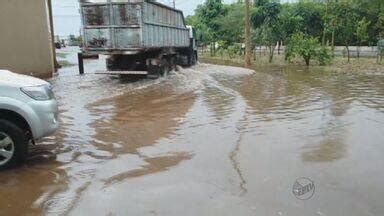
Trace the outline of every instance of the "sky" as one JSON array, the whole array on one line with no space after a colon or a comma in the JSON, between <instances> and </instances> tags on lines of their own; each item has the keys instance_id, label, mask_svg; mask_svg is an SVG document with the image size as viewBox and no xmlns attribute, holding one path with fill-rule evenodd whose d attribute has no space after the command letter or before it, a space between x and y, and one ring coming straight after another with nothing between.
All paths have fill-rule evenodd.
<instances>
[{"instance_id":1,"label":"sky","mask_svg":"<svg viewBox=\"0 0 384 216\"><path fill-rule=\"evenodd\" d=\"M75 35L79 35L81 22L80 20L78 0L53 0L52 3L55 35L60 35L58 36L66 37L71 34ZM192 15L197 5L201 4L206 0L176 0L176 8L181 9L184 13L185 16ZM160 2L173 7L173 0L157 0ZM223 0L224 3L231 3L237 0ZM282 0L282 2L293 1L291 0Z\"/></svg>"},{"instance_id":2,"label":"sky","mask_svg":"<svg viewBox=\"0 0 384 216\"><path fill-rule=\"evenodd\" d=\"M72 34L75 35L79 35L81 23L80 18L79 11L79 7L78 0L54 0L52 1L55 35L58 35L62 37L66 37ZM185 16L192 15L194 10L197 6L197 5L201 4L206 0L176 0L176 8L181 9L184 13ZM173 6L173 0L159 0L159 2L163 3L170 6ZM236 0L224 0L225 3L230 3Z\"/></svg>"}]
</instances>

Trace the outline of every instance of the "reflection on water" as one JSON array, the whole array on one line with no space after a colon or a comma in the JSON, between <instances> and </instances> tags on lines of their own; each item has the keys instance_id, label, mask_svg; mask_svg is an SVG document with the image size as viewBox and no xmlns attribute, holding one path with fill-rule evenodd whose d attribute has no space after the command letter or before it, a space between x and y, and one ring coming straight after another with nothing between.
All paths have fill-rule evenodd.
<instances>
[{"instance_id":1,"label":"reflection on water","mask_svg":"<svg viewBox=\"0 0 384 216\"><path fill-rule=\"evenodd\" d=\"M384 195L382 187L384 176L380 171L383 167L384 75L336 73L311 68L307 70L300 67L274 68L263 68L255 72L237 68L202 64L192 68L173 72L169 77L158 80L143 80L132 83L113 77L90 74L83 76L76 75L75 67L65 68L51 81L60 104L61 127L55 135L40 141L39 145L31 148L29 163L20 168L0 173L0 215L44 214L105 215L150 215L154 213L161 215L182 215L187 210L194 215L277 215L312 215L316 214L333 215L378 215L384 213L381 200ZM291 184L297 177L308 176L316 182L317 192L313 201L305 208L290 196ZM104 65L102 60L86 62L86 70L91 71ZM349 206L352 210L345 210L344 206Z\"/></svg>"},{"instance_id":2,"label":"reflection on water","mask_svg":"<svg viewBox=\"0 0 384 216\"><path fill-rule=\"evenodd\" d=\"M191 159L191 155L190 155L186 153L180 153L174 155L157 157L153 158L149 158L143 159L149 164L147 164L142 167L138 169L133 170L118 174L109 178L109 179L104 180L106 185L106 186L123 181L129 178L135 178L146 175L166 170L171 167L175 166L181 162L181 161Z\"/></svg>"},{"instance_id":3,"label":"reflection on water","mask_svg":"<svg viewBox=\"0 0 384 216\"><path fill-rule=\"evenodd\" d=\"M315 147L306 147L304 148L305 152L303 152L303 157L302 155L303 160L313 162L327 162L339 159L343 157L345 153L346 148L342 140L336 139L338 138L335 138L331 139L326 139L317 144Z\"/></svg>"}]
</instances>

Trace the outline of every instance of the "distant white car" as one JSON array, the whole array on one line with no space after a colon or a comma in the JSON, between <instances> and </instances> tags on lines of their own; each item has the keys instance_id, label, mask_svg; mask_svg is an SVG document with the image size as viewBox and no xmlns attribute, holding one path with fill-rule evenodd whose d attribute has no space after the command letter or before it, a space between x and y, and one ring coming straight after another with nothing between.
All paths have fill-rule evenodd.
<instances>
[{"instance_id":1,"label":"distant white car","mask_svg":"<svg viewBox=\"0 0 384 216\"><path fill-rule=\"evenodd\" d=\"M50 135L58 129L58 104L51 89L51 85L47 82L39 79L24 75L17 74L6 70L0 70L0 169L5 169L21 163L26 159L28 151L28 145L32 142L46 136Z\"/></svg>"}]
</instances>

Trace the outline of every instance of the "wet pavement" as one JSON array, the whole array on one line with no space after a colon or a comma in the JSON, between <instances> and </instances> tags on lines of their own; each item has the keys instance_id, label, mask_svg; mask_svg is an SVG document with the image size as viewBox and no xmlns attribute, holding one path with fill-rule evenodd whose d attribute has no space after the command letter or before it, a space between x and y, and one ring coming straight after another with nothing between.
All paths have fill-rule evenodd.
<instances>
[{"instance_id":1,"label":"wet pavement","mask_svg":"<svg viewBox=\"0 0 384 216\"><path fill-rule=\"evenodd\" d=\"M339 72L335 73L314 68L308 69L301 67L273 68L261 68L255 72L240 68L203 64L171 73L168 77L157 80L142 80L133 83L114 77L92 74L95 69L102 69L105 62L101 59L85 61L87 74L83 76L77 75L77 67L65 67L51 81L60 105L61 127L55 135L40 141L38 146L32 148L28 162L21 167L0 173L0 215L231 215L383 215L384 181L384 75L379 74ZM301 176L313 181L315 187L313 196L307 200L298 199L293 192L294 183ZM76 56L67 48L69 62L76 62Z\"/></svg>"}]
</instances>

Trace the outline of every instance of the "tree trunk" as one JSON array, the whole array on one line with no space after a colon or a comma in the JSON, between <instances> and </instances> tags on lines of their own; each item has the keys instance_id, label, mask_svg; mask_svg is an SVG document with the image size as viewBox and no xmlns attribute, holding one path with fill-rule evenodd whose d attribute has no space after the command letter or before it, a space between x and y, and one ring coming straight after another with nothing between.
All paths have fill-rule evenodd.
<instances>
[{"instance_id":1,"label":"tree trunk","mask_svg":"<svg viewBox=\"0 0 384 216\"><path fill-rule=\"evenodd\" d=\"M348 59L348 63L350 63L350 53L349 46L346 46Z\"/></svg>"},{"instance_id":2,"label":"tree trunk","mask_svg":"<svg viewBox=\"0 0 384 216\"><path fill-rule=\"evenodd\" d=\"M272 63L273 61L273 54L270 54L269 57L269 63Z\"/></svg>"},{"instance_id":3,"label":"tree trunk","mask_svg":"<svg viewBox=\"0 0 384 216\"><path fill-rule=\"evenodd\" d=\"M269 63L272 63L273 61L275 46L276 45L270 45L269 48Z\"/></svg>"},{"instance_id":4,"label":"tree trunk","mask_svg":"<svg viewBox=\"0 0 384 216\"><path fill-rule=\"evenodd\" d=\"M310 64L310 58L309 57L305 58L306 67L307 66L311 65Z\"/></svg>"},{"instance_id":5,"label":"tree trunk","mask_svg":"<svg viewBox=\"0 0 384 216\"><path fill-rule=\"evenodd\" d=\"M322 39L322 46L325 46L326 41L325 43L326 39L326 35L325 30L323 30Z\"/></svg>"},{"instance_id":6,"label":"tree trunk","mask_svg":"<svg viewBox=\"0 0 384 216\"><path fill-rule=\"evenodd\" d=\"M335 44L334 46L335 36L335 28L333 28L332 35L332 40L331 38L332 41L331 42L332 46L331 44L332 48L332 56L336 55L334 54L335 50Z\"/></svg>"},{"instance_id":7,"label":"tree trunk","mask_svg":"<svg viewBox=\"0 0 384 216\"><path fill-rule=\"evenodd\" d=\"M357 46L357 57L359 60L360 56L360 46L361 45Z\"/></svg>"},{"instance_id":8,"label":"tree trunk","mask_svg":"<svg viewBox=\"0 0 384 216\"><path fill-rule=\"evenodd\" d=\"M251 41L250 22L250 0L245 0L245 47L245 62L246 66L250 66L251 64Z\"/></svg>"}]
</instances>

